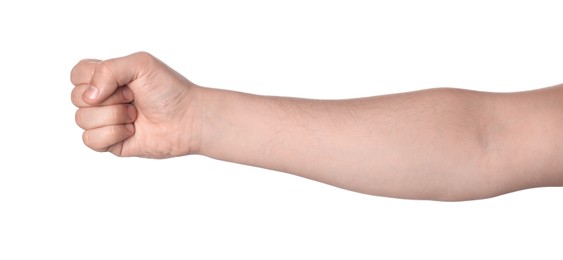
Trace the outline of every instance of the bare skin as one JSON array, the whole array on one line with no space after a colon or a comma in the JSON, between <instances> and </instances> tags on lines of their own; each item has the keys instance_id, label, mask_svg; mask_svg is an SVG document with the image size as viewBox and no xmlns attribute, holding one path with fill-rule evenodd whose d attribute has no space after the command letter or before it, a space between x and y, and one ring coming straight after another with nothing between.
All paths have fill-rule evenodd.
<instances>
[{"instance_id":1,"label":"bare skin","mask_svg":"<svg viewBox=\"0 0 563 260\"><path fill-rule=\"evenodd\" d=\"M197 86L148 53L136 53L125 57L107 60L82 60L72 69L71 80L75 87L72 92L72 102L77 106L76 123L84 129L83 140L88 147L101 152L108 151L118 156L134 156L152 158L166 158L193 154L290 173L362 193L399 198L455 201L487 198L522 189L547 186L563 186L563 112L563 86L516 93L492 93L455 89L431 89L407 93L345 100L317 100L263 96Z\"/></svg>"}]
</instances>

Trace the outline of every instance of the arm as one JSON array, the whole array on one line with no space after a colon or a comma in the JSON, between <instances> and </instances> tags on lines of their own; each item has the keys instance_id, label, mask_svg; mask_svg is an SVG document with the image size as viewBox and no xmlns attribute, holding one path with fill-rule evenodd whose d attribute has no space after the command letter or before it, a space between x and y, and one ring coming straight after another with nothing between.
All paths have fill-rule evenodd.
<instances>
[{"instance_id":1,"label":"arm","mask_svg":"<svg viewBox=\"0 0 563 260\"><path fill-rule=\"evenodd\" d=\"M557 100L563 98L563 90L556 88L513 94L496 94L454 89L435 89L399 94L348 100L314 100L260 96L197 86L183 78L150 55L139 54L98 63L94 66L78 65L73 71L74 94L73 101L80 108L77 113L77 123L85 129L85 144L99 151L108 150L120 156L170 157L196 153L218 159L286 172L356 191L375 195L415 199L460 200L484 198L516 190L540 186L563 185L563 165L557 157L563 146L558 129L563 129L563 116L559 116ZM135 94L133 103L137 116L107 118L109 107L122 106L132 100L120 98L115 90L124 86ZM100 128L112 127L122 129L132 124L136 130L116 135L114 130L101 133ZM102 94L92 98L86 90L88 85L97 87ZM97 125L86 123L104 116ZM96 73L80 73L86 67Z\"/></svg>"},{"instance_id":2,"label":"arm","mask_svg":"<svg viewBox=\"0 0 563 260\"><path fill-rule=\"evenodd\" d=\"M563 88L557 87L523 93L503 94L486 93L456 89L433 89L408 93L356 99L330 101L258 96L221 90L206 89L205 111L203 115L202 141L199 153L218 159L261 167L294 174L355 191L376 195L416 199L461 200L484 198L522 189L541 186L563 185L563 161L560 154L563 149L563 115L559 112L563 98Z\"/></svg>"},{"instance_id":3,"label":"arm","mask_svg":"<svg viewBox=\"0 0 563 260\"><path fill-rule=\"evenodd\" d=\"M329 101L259 96L220 90L204 89L206 97L201 146L198 153L218 159L256 166L290 173L359 192L384 196L423 199L462 199L493 195L492 179L493 171L487 148L487 127L493 116L490 101L487 94L454 89L437 89L385 96L346 100L335 100Z\"/></svg>"}]
</instances>

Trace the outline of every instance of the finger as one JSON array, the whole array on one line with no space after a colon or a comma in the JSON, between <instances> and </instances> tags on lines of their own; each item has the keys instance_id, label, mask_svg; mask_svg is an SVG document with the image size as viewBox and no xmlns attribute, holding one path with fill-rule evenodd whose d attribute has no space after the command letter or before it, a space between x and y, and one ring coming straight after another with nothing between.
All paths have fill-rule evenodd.
<instances>
[{"instance_id":1,"label":"finger","mask_svg":"<svg viewBox=\"0 0 563 260\"><path fill-rule=\"evenodd\" d=\"M144 75L144 74L156 59L148 53L140 52L127 56L103 61L96 63L95 69L89 84L83 95L85 101L90 104L95 105L100 103L111 95L119 86L123 86Z\"/></svg>"},{"instance_id":2,"label":"finger","mask_svg":"<svg viewBox=\"0 0 563 260\"><path fill-rule=\"evenodd\" d=\"M84 59L79 62L75 65L71 71L71 83L76 86L82 84L89 84L96 67L96 64L100 62L100 60L92 59Z\"/></svg>"},{"instance_id":3,"label":"finger","mask_svg":"<svg viewBox=\"0 0 563 260\"><path fill-rule=\"evenodd\" d=\"M98 105L105 106L109 105L122 104L132 102L134 98L134 94L127 86L123 86L118 88L110 97L106 99ZM83 107L88 107L92 106L84 101L83 96L84 92L89 87L85 83L77 86L72 90L71 94L71 98L72 102L75 106L80 108Z\"/></svg>"},{"instance_id":4,"label":"finger","mask_svg":"<svg viewBox=\"0 0 563 260\"><path fill-rule=\"evenodd\" d=\"M134 106L129 104L121 104L117 105L94 107L89 107L81 108L76 111L75 118L76 123L83 129L92 129L101 127L109 125L113 125L131 123L136 119L137 112Z\"/></svg>"},{"instance_id":5,"label":"finger","mask_svg":"<svg viewBox=\"0 0 563 260\"><path fill-rule=\"evenodd\" d=\"M83 134L83 141L85 145L94 150L100 152L105 152L109 150L113 146L132 136L135 130L133 124L127 124L123 125L113 125L87 130Z\"/></svg>"}]
</instances>

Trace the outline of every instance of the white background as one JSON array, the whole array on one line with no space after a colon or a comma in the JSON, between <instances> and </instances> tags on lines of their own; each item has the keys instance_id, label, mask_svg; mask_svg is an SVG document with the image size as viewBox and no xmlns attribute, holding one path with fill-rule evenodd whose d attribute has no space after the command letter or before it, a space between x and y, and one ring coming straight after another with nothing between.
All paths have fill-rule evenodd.
<instances>
[{"instance_id":1,"label":"white background","mask_svg":"<svg viewBox=\"0 0 563 260\"><path fill-rule=\"evenodd\" d=\"M539 1L384 1L301 1L259 1L2 1L0 12L0 259L378 259L516 259L562 259L561 238L563 232L563 188L544 188L518 192L486 200L457 203L399 200L358 194L286 174L212 160L198 155L164 160L120 158L91 151L81 143L81 130L74 124L74 108L70 101L69 71L82 58L111 58L142 50L151 52L197 84L260 94L323 98L343 98L376 95L435 87L457 87L487 91L507 92L545 87L563 82L563 6Z\"/></svg>"}]
</instances>

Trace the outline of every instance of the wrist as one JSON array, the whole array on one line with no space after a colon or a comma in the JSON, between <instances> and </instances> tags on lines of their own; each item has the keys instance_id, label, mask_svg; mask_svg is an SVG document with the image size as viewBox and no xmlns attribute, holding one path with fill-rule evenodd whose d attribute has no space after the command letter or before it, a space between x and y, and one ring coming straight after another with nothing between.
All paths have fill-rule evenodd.
<instances>
[{"instance_id":1,"label":"wrist","mask_svg":"<svg viewBox=\"0 0 563 260\"><path fill-rule=\"evenodd\" d=\"M200 90L200 99L198 107L199 115L195 125L197 128L194 133L198 132L193 154L198 154L222 160L231 161L242 163L249 163L240 160L242 157L247 158L246 153L260 145L261 136L270 132L266 130L271 124L270 119L263 117L268 114L269 108L265 104L264 97L233 91L202 87Z\"/></svg>"},{"instance_id":2,"label":"wrist","mask_svg":"<svg viewBox=\"0 0 563 260\"><path fill-rule=\"evenodd\" d=\"M182 124L185 128L183 132L188 142L181 145L185 155L201 154L204 130L204 125L206 121L204 118L206 108L208 92L207 88L195 85L191 85L189 91L190 97L187 103L186 118L188 119Z\"/></svg>"},{"instance_id":3,"label":"wrist","mask_svg":"<svg viewBox=\"0 0 563 260\"><path fill-rule=\"evenodd\" d=\"M191 130L188 129L192 135L192 142L190 152L190 154L195 154L209 156L213 147L217 148L221 137L220 133L225 121L222 117L226 116L225 109L225 103L230 102L229 94L231 91L217 89L198 86L194 92L197 93L194 97L194 101L191 103L194 114Z\"/></svg>"}]
</instances>

